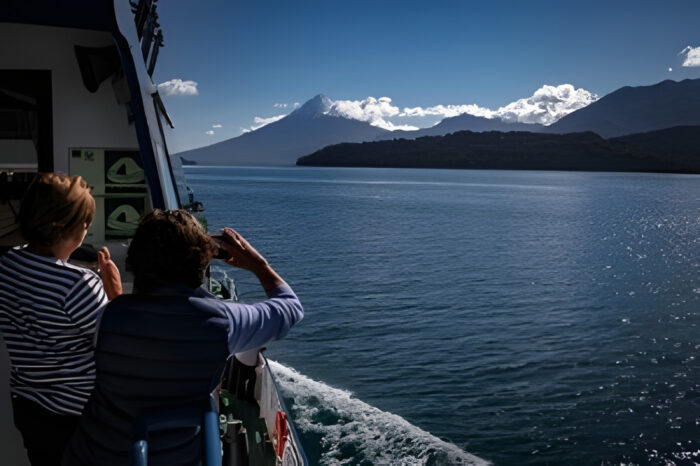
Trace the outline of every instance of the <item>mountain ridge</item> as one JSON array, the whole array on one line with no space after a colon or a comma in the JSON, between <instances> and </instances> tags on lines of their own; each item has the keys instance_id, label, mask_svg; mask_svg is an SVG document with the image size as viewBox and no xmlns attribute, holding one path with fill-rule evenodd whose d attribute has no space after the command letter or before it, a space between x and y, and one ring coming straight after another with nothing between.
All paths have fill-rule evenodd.
<instances>
[{"instance_id":1,"label":"mountain ridge","mask_svg":"<svg viewBox=\"0 0 700 466\"><path fill-rule=\"evenodd\" d=\"M477 132L488 131L525 131L538 132L543 130L544 126L539 124L531 124L516 122L506 122L499 118L487 118L464 113L456 116L445 118L434 126L413 131L404 131L406 130L393 131L387 134L380 135L376 140L384 140L401 138L412 139L425 136L438 136L460 131L473 131Z\"/></svg>"},{"instance_id":2,"label":"mountain ridge","mask_svg":"<svg viewBox=\"0 0 700 466\"><path fill-rule=\"evenodd\" d=\"M550 126L503 121L499 118L484 118L465 113L444 119L435 126L414 131L389 131L364 121L329 114L334 102L323 94L318 94L281 119L239 136L207 146L178 153L182 158L200 164L229 165L293 165L300 156L314 152L327 146L347 142L355 142L409 139L442 135L463 131L527 131L535 133L563 134L590 131L607 138L685 125L700 125L700 79L686 79L681 81L665 80L655 84L643 86L624 86L588 105L565 116Z\"/></svg>"},{"instance_id":3,"label":"mountain ridge","mask_svg":"<svg viewBox=\"0 0 700 466\"><path fill-rule=\"evenodd\" d=\"M374 139L386 130L371 125L365 122L326 114L330 106L330 100L321 93L314 97L282 119L236 137L207 146L174 154L197 164L222 165L249 165L266 166L293 165L298 157L302 154L308 153L323 147L341 142L357 142Z\"/></svg>"},{"instance_id":4,"label":"mountain ridge","mask_svg":"<svg viewBox=\"0 0 700 466\"><path fill-rule=\"evenodd\" d=\"M700 79L686 79L678 82L668 79L651 85L643 86L624 86L610 93L585 107L565 116L545 129L548 133L562 134L581 131L592 131L604 137L614 137L685 125L700 125Z\"/></svg>"}]
</instances>

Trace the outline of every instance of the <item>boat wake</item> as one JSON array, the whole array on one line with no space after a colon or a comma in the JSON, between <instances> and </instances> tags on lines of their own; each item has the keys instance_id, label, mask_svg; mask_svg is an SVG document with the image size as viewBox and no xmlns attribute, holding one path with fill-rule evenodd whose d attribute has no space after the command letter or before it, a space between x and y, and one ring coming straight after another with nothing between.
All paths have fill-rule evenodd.
<instances>
[{"instance_id":1,"label":"boat wake","mask_svg":"<svg viewBox=\"0 0 700 466\"><path fill-rule=\"evenodd\" d=\"M335 465L362 464L421 465L489 465L487 461L465 452L453 444L448 443L413 425L401 417L371 406L352 396L350 392L332 387L311 379L288 367L274 361L268 361L280 385L282 393L293 416L295 424L305 444L318 444L321 451L315 451L308 445L304 446L311 464Z\"/></svg>"}]
</instances>

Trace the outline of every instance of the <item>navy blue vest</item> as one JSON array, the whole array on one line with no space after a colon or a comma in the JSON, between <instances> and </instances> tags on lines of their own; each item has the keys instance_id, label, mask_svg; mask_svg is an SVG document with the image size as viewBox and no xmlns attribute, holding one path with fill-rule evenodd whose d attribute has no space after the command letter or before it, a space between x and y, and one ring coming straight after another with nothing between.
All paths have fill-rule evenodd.
<instances>
[{"instance_id":1,"label":"navy blue vest","mask_svg":"<svg viewBox=\"0 0 700 466\"><path fill-rule=\"evenodd\" d=\"M226 329L207 323L209 315L191 305L187 298L201 294L197 290L181 288L147 295L122 295L108 304L100 324L96 354L96 379L94 391L85 408L78 428L64 456L64 464L127 465L133 438L134 420L140 416L154 411L194 407L204 410L209 409L209 395L219 382L228 353ZM200 438L193 429L181 429L153 435L149 442L149 465L198 464L200 457Z\"/></svg>"}]
</instances>

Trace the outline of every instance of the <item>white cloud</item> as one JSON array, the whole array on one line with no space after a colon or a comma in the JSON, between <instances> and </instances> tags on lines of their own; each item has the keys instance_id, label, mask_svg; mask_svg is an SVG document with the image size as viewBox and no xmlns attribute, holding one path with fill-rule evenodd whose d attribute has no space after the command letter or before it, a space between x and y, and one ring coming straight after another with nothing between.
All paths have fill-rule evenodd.
<instances>
[{"instance_id":1,"label":"white cloud","mask_svg":"<svg viewBox=\"0 0 700 466\"><path fill-rule=\"evenodd\" d=\"M584 107L598 99L597 95L581 88L577 89L571 84L563 84L558 86L545 85L539 89L530 97L517 100L495 110L479 106L475 104L459 105L438 105L426 108L418 107L407 107L398 115L404 117L423 117L428 116L453 117L464 113L480 117L490 118L498 118L508 122L537 123L547 125L551 124L569 113Z\"/></svg>"},{"instance_id":2,"label":"white cloud","mask_svg":"<svg viewBox=\"0 0 700 466\"><path fill-rule=\"evenodd\" d=\"M381 97L378 99L373 97L369 97L363 100L344 100L332 101L329 110L324 113L334 116L339 116L366 122L378 127L393 131L398 129L405 130L414 130L419 128L409 125L397 125L386 119L389 118L399 116L400 112L399 108L391 104L392 100L388 97Z\"/></svg>"},{"instance_id":3,"label":"white cloud","mask_svg":"<svg viewBox=\"0 0 700 466\"><path fill-rule=\"evenodd\" d=\"M466 113L471 115L489 118L494 118L494 112L487 108L481 107L475 104L469 104L467 105L438 105L426 108L418 107L405 107L399 116L406 117L414 117L439 116L443 118L455 116Z\"/></svg>"},{"instance_id":4,"label":"white cloud","mask_svg":"<svg viewBox=\"0 0 700 466\"><path fill-rule=\"evenodd\" d=\"M277 108L285 108L289 105L286 103L276 103L272 105L274 106L272 107Z\"/></svg>"},{"instance_id":5,"label":"white cloud","mask_svg":"<svg viewBox=\"0 0 700 466\"><path fill-rule=\"evenodd\" d=\"M685 67L696 67L700 66L700 46L696 47L686 46L678 55L685 55L685 59L681 66Z\"/></svg>"},{"instance_id":6,"label":"white cloud","mask_svg":"<svg viewBox=\"0 0 700 466\"><path fill-rule=\"evenodd\" d=\"M410 131L420 129L414 123L421 123L424 127L427 118L431 125L437 123L436 119L440 119L466 114L492 119L496 118L509 122L535 123L550 125L569 113L584 107L597 100L599 96L582 88L576 88L570 84L562 84L557 86L545 85L535 91L531 97L519 99L495 110L474 104L448 105L438 105L427 107L404 107L402 111L392 103L392 99L388 97L368 97L362 100L344 100L330 101L330 106L325 114L359 120L390 131L401 130ZM243 133L253 131L283 118L288 114L283 114L267 118L255 117L254 124L247 128L240 128ZM298 107L299 103L295 102L293 106Z\"/></svg>"},{"instance_id":7,"label":"white cloud","mask_svg":"<svg viewBox=\"0 0 700 466\"><path fill-rule=\"evenodd\" d=\"M504 121L510 122L535 123L550 125L570 113L584 107L597 100L598 96L582 88L576 89L572 84L562 84L557 86L544 85L530 97L518 100L498 109L494 114Z\"/></svg>"},{"instance_id":8,"label":"white cloud","mask_svg":"<svg viewBox=\"0 0 700 466\"><path fill-rule=\"evenodd\" d=\"M204 133L207 135L213 135L214 133L214 131L213 130L209 130Z\"/></svg>"},{"instance_id":9,"label":"white cloud","mask_svg":"<svg viewBox=\"0 0 700 466\"><path fill-rule=\"evenodd\" d=\"M381 125L377 124L374 125L390 131L402 130L403 131L414 131L420 129L418 126L409 125L405 124L399 125L395 124L390 121L384 121Z\"/></svg>"},{"instance_id":10,"label":"white cloud","mask_svg":"<svg viewBox=\"0 0 700 466\"><path fill-rule=\"evenodd\" d=\"M165 96L172 96L181 95L183 96L198 95L197 82L189 80L184 82L182 79L175 78L157 85L158 91Z\"/></svg>"},{"instance_id":11,"label":"white cloud","mask_svg":"<svg viewBox=\"0 0 700 466\"><path fill-rule=\"evenodd\" d=\"M211 126L213 127L211 128L222 128L222 124L215 124Z\"/></svg>"},{"instance_id":12,"label":"white cloud","mask_svg":"<svg viewBox=\"0 0 700 466\"><path fill-rule=\"evenodd\" d=\"M301 104L298 102L294 102L293 107L295 107L295 108L300 106Z\"/></svg>"},{"instance_id":13,"label":"white cloud","mask_svg":"<svg viewBox=\"0 0 700 466\"><path fill-rule=\"evenodd\" d=\"M672 68L670 66L668 69L669 72L672 72Z\"/></svg>"},{"instance_id":14,"label":"white cloud","mask_svg":"<svg viewBox=\"0 0 700 466\"><path fill-rule=\"evenodd\" d=\"M254 117L254 124L247 128L241 128L242 133L245 133L257 130L271 123L278 121L287 116L287 114L278 115L266 118L258 117Z\"/></svg>"}]
</instances>

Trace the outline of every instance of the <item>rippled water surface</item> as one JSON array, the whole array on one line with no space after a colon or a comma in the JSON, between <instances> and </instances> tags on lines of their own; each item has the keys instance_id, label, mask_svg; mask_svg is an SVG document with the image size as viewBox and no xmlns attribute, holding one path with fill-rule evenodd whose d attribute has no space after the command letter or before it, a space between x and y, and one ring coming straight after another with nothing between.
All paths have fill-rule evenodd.
<instances>
[{"instance_id":1,"label":"rippled water surface","mask_svg":"<svg viewBox=\"0 0 700 466\"><path fill-rule=\"evenodd\" d=\"M290 168L271 169L195 167L185 171L189 183L206 206L210 229L232 225L259 247L301 297L307 318L284 340L270 345L268 355L283 365L276 365L312 463L337 464L453 464L477 461L465 451L498 464L682 463L700 459L700 232L700 177L678 175L371 169ZM253 277L237 271L235 277L244 300L261 297Z\"/></svg>"}]
</instances>

